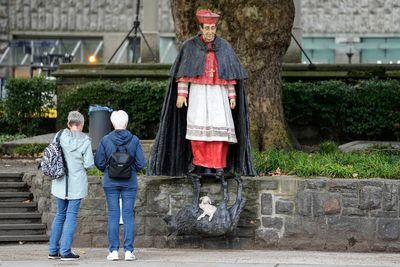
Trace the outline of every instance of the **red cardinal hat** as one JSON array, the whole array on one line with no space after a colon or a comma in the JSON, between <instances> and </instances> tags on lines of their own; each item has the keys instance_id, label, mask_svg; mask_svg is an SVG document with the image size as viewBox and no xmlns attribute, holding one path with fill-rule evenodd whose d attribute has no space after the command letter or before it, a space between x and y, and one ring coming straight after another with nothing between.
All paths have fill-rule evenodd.
<instances>
[{"instance_id":1,"label":"red cardinal hat","mask_svg":"<svg viewBox=\"0 0 400 267\"><path fill-rule=\"evenodd\" d=\"M217 24L218 21L220 16L217 14L212 12L211 10L201 9L196 12L196 16L197 20L199 23L208 24Z\"/></svg>"}]
</instances>

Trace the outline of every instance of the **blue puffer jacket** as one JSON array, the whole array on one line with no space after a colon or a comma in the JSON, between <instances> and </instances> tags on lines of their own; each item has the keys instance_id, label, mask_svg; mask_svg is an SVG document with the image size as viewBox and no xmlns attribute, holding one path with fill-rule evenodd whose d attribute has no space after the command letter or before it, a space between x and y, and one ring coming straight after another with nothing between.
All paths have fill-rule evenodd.
<instances>
[{"instance_id":1,"label":"blue puffer jacket","mask_svg":"<svg viewBox=\"0 0 400 267\"><path fill-rule=\"evenodd\" d=\"M139 138L127 130L115 130L103 137L96 151L94 159L96 167L100 170L104 172L103 181L103 187L116 187L118 186L130 188L137 188L137 172L141 170L145 167L145 160L143 151L140 142ZM110 157L112 153L116 151L116 145L127 145L128 152L134 160L134 163L132 167L131 176L129 179L113 179L109 177L108 173L107 162Z\"/></svg>"}]
</instances>

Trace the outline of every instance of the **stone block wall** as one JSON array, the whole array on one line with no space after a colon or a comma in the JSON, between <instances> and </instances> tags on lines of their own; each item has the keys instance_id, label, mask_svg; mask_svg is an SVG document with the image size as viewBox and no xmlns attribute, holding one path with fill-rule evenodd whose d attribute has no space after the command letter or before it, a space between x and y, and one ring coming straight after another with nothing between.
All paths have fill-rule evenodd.
<instances>
[{"instance_id":1,"label":"stone block wall","mask_svg":"<svg viewBox=\"0 0 400 267\"><path fill-rule=\"evenodd\" d=\"M400 236L399 197L400 181L380 179L338 179L316 178L308 179L284 176L244 178L245 194L247 201L236 229L228 235L219 237L183 236L169 236L167 225L164 218L177 213L179 209L191 202L192 188L191 182L185 178L157 177L140 177L136 206L136 247L217 248L248 249L291 249L349 251L400 251ZM100 177L89 177L89 196L83 200L78 219L78 227L74 246L107 247L107 220L106 205ZM50 181L39 174L26 174L24 178L30 186L50 233L52 219L55 211L54 202L50 200ZM217 206L222 197L221 185L213 180L203 180L202 184L201 195L209 195ZM229 180L230 196L230 205L235 201L236 184Z\"/></svg>"},{"instance_id":2,"label":"stone block wall","mask_svg":"<svg viewBox=\"0 0 400 267\"><path fill-rule=\"evenodd\" d=\"M301 0L301 22L303 33L307 35L314 34L328 35L332 34L358 33L355 35L394 34L398 34L400 31L398 27L393 27L400 24L400 14L398 11L400 7L400 2L396 0L373 1L363 0L358 1L348 0L327 0L323 1L307 0Z\"/></svg>"},{"instance_id":3,"label":"stone block wall","mask_svg":"<svg viewBox=\"0 0 400 267\"><path fill-rule=\"evenodd\" d=\"M10 14L8 23L11 31L35 31L58 32L83 32L87 31L94 32L126 32L130 30L136 17L137 0L123 0L119 1L107 0L54 0L50 1L42 0L1 0L0 15L0 27L2 24L1 19L3 18L2 13L8 21L8 13ZM158 10L159 20L158 27L160 33L174 33L173 19L171 13L169 0L158 1ZM140 4L140 19L143 23L143 5L144 1L142 0ZM9 11L5 10L9 4Z\"/></svg>"}]
</instances>

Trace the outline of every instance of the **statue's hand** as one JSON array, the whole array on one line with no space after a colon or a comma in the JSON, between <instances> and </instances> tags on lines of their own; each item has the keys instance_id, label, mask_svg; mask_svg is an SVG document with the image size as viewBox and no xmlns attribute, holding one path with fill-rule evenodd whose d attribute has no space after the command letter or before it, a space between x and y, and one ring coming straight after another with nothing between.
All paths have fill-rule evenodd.
<instances>
[{"instance_id":1,"label":"statue's hand","mask_svg":"<svg viewBox=\"0 0 400 267\"><path fill-rule=\"evenodd\" d=\"M230 108L233 109L236 107L236 99L230 99Z\"/></svg>"},{"instance_id":2,"label":"statue's hand","mask_svg":"<svg viewBox=\"0 0 400 267\"><path fill-rule=\"evenodd\" d=\"M178 96L177 98L176 107L178 108L182 108L184 104L186 107L187 105L187 98L183 96Z\"/></svg>"}]
</instances>

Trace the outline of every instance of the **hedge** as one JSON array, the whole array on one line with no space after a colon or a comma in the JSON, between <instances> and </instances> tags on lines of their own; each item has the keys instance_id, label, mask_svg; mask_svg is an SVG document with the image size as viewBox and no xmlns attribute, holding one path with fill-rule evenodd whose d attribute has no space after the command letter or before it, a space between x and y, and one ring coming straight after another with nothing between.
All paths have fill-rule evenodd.
<instances>
[{"instance_id":1,"label":"hedge","mask_svg":"<svg viewBox=\"0 0 400 267\"><path fill-rule=\"evenodd\" d=\"M54 127L55 119L48 119L48 110L54 108L55 105L54 98L56 90L55 82L49 81L42 77L37 77L32 79L23 79L19 78L7 80L6 84L7 96L5 99L0 101L0 121L1 133L33 135L46 133L49 128L53 129Z\"/></svg>"},{"instance_id":2,"label":"hedge","mask_svg":"<svg viewBox=\"0 0 400 267\"><path fill-rule=\"evenodd\" d=\"M353 84L349 84L342 81L324 81L312 83L310 82L285 83L283 87L283 104L287 121L292 126L306 125L318 128L321 136L329 136L336 140L351 140L358 139L381 140L400 140L400 82L395 80L366 80Z\"/></svg>"},{"instance_id":3,"label":"hedge","mask_svg":"<svg viewBox=\"0 0 400 267\"><path fill-rule=\"evenodd\" d=\"M298 82L290 83L286 81L283 85L283 103L286 119L290 126L311 126L318 130L321 139L333 139L337 141L343 141L359 139L380 140L400 140L400 82L396 80L371 80L346 82L340 81ZM89 104L109 105L114 109L122 109L127 111L130 117L129 129L143 139L154 138L158 125L167 81L144 81L134 80L120 83L105 80L86 83L71 89L59 100L58 120L65 122L69 110L80 110L87 118ZM50 96L55 89L55 84L41 78L30 80L12 79L6 84L9 91L9 98L5 101L0 103L0 120L1 132L15 134L16 132L29 135L43 131L32 114L37 114L43 111L40 106L50 106L54 104Z\"/></svg>"},{"instance_id":4,"label":"hedge","mask_svg":"<svg viewBox=\"0 0 400 267\"><path fill-rule=\"evenodd\" d=\"M133 80L121 83L117 83L110 81L98 81L86 83L75 88L65 95L60 100L60 111L58 116L61 121L65 121L69 111L74 110L79 110L88 120L88 109L91 104L106 105L111 107L115 110L122 109L126 111L129 115L129 120L128 129L142 139L153 138L158 126L166 85L166 81L158 82ZM85 124L86 130L88 126Z\"/></svg>"}]
</instances>

